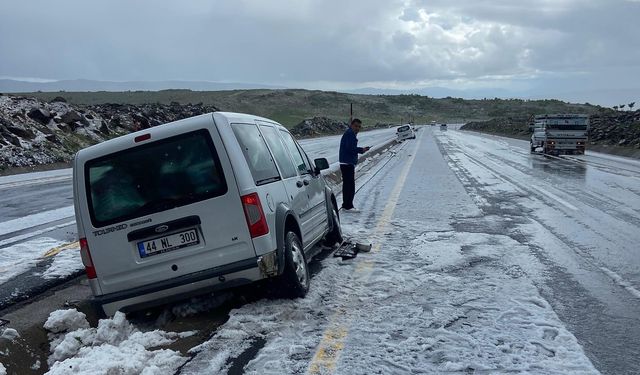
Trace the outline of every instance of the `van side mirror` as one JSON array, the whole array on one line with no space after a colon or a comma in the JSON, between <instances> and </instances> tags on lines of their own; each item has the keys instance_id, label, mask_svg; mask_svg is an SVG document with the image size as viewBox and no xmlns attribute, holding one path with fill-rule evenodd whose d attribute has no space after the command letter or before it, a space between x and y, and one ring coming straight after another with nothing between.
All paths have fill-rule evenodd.
<instances>
[{"instance_id":1,"label":"van side mirror","mask_svg":"<svg viewBox=\"0 0 640 375\"><path fill-rule=\"evenodd\" d=\"M325 158L316 158L318 159L314 159L314 162L316 169L317 172L324 170L329 169L329 163L327 159Z\"/></svg>"}]
</instances>

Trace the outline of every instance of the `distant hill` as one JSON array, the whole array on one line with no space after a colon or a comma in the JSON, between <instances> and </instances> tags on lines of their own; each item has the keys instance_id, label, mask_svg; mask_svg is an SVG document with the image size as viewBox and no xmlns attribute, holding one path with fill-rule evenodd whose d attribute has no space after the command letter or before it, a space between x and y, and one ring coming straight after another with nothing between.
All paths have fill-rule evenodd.
<instances>
[{"instance_id":1,"label":"distant hill","mask_svg":"<svg viewBox=\"0 0 640 375\"><path fill-rule=\"evenodd\" d=\"M509 98L517 98L521 97L521 93L514 92L504 89L493 88L489 89L474 89L460 90L441 87L429 87L410 89L383 89L372 87L342 90L347 93L371 95L411 95L413 94L435 98L458 97L466 99L481 99L490 97ZM489 91L494 95L486 95Z\"/></svg>"},{"instance_id":2,"label":"distant hill","mask_svg":"<svg viewBox=\"0 0 640 375\"><path fill-rule=\"evenodd\" d=\"M74 104L81 105L93 105L109 103L130 104L160 103L165 104L176 102L181 104L198 103L214 106L224 111L242 112L255 114L276 120L290 128L305 119L317 116L344 121L349 119L349 104L353 103L354 115L364 120L365 126L379 123L396 124L413 120L416 123L429 123L430 121L458 123L504 116L567 112L591 114L597 112L599 106L566 103L558 100L486 99L468 100L450 97L440 99L417 95L365 95L313 90L285 89L258 89L252 90L208 91L175 90L112 92L36 92L21 94L49 101L59 96Z\"/></svg>"},{"instance_id":3,"label":"distant hill","mask_svg":"<svg viewBox=\"0 0 640 375\"><path fill-rule=\"evenodd\" d=\"M160 81L103 81L79 79L75 80L64 80L45 82L35 82L7 79L0 79L0 92L5 93L35 92L40 91L46 92L69 91L74 92L117 91L122 92L132 90L151 91L155 91L171 89L183 89L185 88L198 91L212 91L242 89L273 89L284 88L279 86L245 83L234 83L199 81L180 81L176 80Z\"/></svg>"},{"instance_id":4,"label":"distant hill","mask_svg":"<svg viewBox=\"0 0 640 375\"><path fill-rule=\"evenodd\" d=\"M310 136L343 131L349 116L350 103L354 108L354 116L361 118L366 126L397 124L409 121L419 124L432 121L452 123L487 120L493 118L527 118L531 115L545 113L578 113L593 114L608 110L597 106L565 103L557 100L541 100L531 101L514 99L508 100L494 99L466 100L452 97L440 99L417 95L367 95L320 91L256 89L252 90L207 91L174 90L110 92L41 92L0 96L0 170L16 167L68 162L74 153L80 148L133 131L217 110L249 113L273 119L293 129L298 136Z\"/></svg>"},{"instance_id":5,"label":"distant hill","mask_svg":"<svg viewBox=\"0 0 640 375\"><path fill-rule=\"evenodd\" d=\"M493 87L458 89L435 86L426 86L400 89L372 87L354 88L342 88L339 92L354 94L377 95L413 95L428 96L432 98L445 98L449 97L469 99L481 99L498 98L507 99L514 98L528 100L546 99L550 98L573 103L590 103L598 105L613 106L627 103L634 100L640 100L640 87L585 89L577 90L571 85L567 85L560 89L551 90L543 87L536 87L525 89L509 89ZM76 92L86 92L109 91L117 92L134 91L156 91L173 89L180 90L207 91L220 91L262 89L287 89L291 87L254 83L198 81L178 80L148 81L106 81L82 79L47 81L34 81L26 79L12 79L6 78L0 78L0 93L55 92L59 91Z\"/></svg>"}]
</instances>

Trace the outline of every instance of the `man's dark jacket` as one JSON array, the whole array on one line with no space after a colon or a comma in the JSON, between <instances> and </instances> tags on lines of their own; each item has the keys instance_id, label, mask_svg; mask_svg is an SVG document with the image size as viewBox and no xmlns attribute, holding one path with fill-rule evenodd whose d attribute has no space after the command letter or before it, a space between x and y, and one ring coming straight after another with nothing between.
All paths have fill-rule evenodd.
<instances>
[{"instance_id":1,"label":"man's dark jacket","mask_svg":"<svg viewBox=\"0 0 640 375\"><path fill-rule=\"evenodd\" d=\"M364 149L357 146L358 141L355 134L353 130L349 127L342 136L340 144L339 155L339 162L345 164L356 165L358 161L358 154L364 153Z\"/></svg>"}]
</instances>

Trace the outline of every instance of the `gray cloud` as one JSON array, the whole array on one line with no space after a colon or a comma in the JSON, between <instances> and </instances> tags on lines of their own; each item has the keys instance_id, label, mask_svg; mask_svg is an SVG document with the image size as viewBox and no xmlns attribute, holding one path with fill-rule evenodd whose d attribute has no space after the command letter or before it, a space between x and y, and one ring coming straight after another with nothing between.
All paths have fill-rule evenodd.
<instances>
[{"instance_id":1,"label":"gray cloud","mask_svg":"<svg viewBox=\"0 0 640 375\"><path fill-rule=\"evenodd\" d=\"M571 85L570 91L603 88L640 88L640 23L635 19L640 12L640 2L619 0L533 0L518 2L507 0L380 0L343 2L338 0L206 1L173 2L156 0L88 2L83 0L27 1L10 0L0 3L0 75L60 79L82 78L108 80L202 80L247 82L343 88L375 85L405 88L434 85L456 88L477 87L515 88L543 86L550 94L560 89L559 82Z\"/></svg>"},{"instance_id":2,"label":"gray cloud","mask_svg":"<svg viewBox=\"0 0 640 375\"><path fill-rule=\"evenodd\" d=\"M402 14L399 18L400 20L407 21L413 21L418 22L421 20L419 12L419 9L411 7L407 8L403 8Z\"/></svg>"}]
</instances>

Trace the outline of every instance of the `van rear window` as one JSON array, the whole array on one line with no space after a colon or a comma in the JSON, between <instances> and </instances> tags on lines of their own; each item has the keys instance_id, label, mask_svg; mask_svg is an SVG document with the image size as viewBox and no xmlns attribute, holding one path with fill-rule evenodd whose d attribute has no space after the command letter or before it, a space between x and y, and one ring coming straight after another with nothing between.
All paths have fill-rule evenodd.
<instances>
[{"instance_id":1,"label":"van rear window","mask_svg":"<svg viewBox=\"0 0 640 375\"><path fill-rule=\"evenodd\" d=\"M406 125L404 126L402 126L397 129L397 132L404 132L409 130L410 128L410 126Z\"/></svg>"},{"instance_id":2,"label":"van rear window","mask_svg":"<svg viewBox=\"0 0 640 375\"><path fill-rule=\"evenodd\" d=\"M225 194L227 190L227 186L218 156L208 131L199 130L139 146L95 159L85 163L85 176L91 220L95 227L100 227L204 200Z\"/></svg>"}]
</instances>

